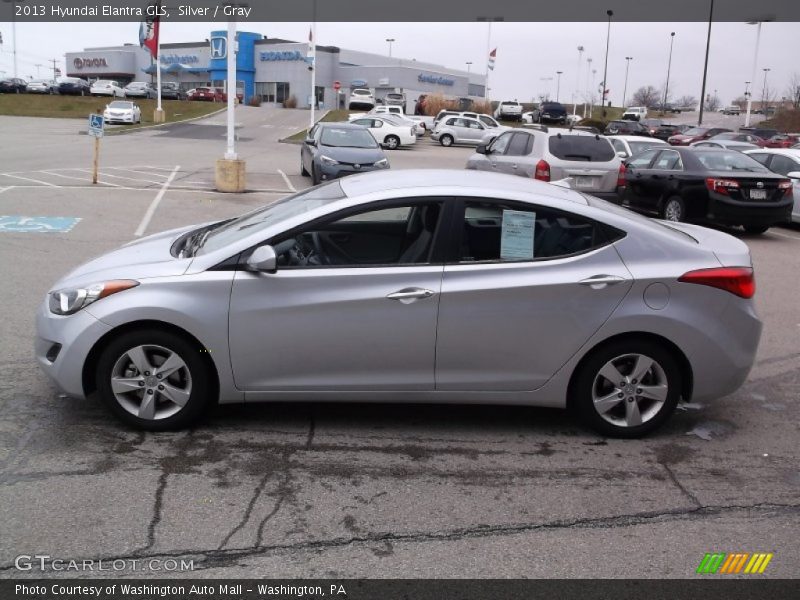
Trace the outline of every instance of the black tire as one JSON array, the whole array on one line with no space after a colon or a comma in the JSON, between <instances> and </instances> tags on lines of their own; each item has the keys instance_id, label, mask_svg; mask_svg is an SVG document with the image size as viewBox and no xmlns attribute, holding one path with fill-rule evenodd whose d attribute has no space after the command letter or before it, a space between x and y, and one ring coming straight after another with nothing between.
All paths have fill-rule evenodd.
<instances>
[{"instance_id":1,"label":"black tire","mask_svg":"<svg viewBox=\"0 0 800 600\"><path fill-rule=\"evenodd\" d=\"M453 145L454 141L453 137L450 135L444 135L440 137L439 141L441 145L445 147L449 147Z\"/></svg>"},{"instance_id":2,"label":"black tire","mask_svg":"<svg viewBox=\"0 0 800 600\"><path fill-rule=\"evenodd\" d=\"M300 162L301 167L300 172L301 172L301 176L306 177L310 176L309 175L309 172L307 171L305 167L301 155L301 164Z\"/></svg>"},{"instance_id":3,"label":"black tire","mask_svg":"<svg viewBox=\"0 0 800 600\"><path fill-rule=\"evenodd\" d=\"M766 232L771 226L755 225L744 225L744 230L749 234L762 234Z\"/></svg>"},{"instance_id":4,"label":"black tire","mask_svg":"<svg viewBox=\"0 0 800 600\"><path fill-rule=\"evenodd\" d=\"M575 374L570 389L570 405L584 424L603 435L620 438L639 438L660 427L674 411L681 394L682 384L682 374L675 357L663 346L650 340L632 338L603 345L592 351L582 362ZM645 376L648 383L664 377L667 388L666 397L660 406L647 399L635 399L636 406L643 409L641 424L628 426L613 423L602 416L595 407L594 395L609 397L615 392L604 386L608 381L599 373L609 362L616 361L621 365L634 364L635 358L625 358L633 355L641 355L652 360L654 364ZM633 402L624 396L605 413L610 420L625 420L628 408ZM636 394L637 385L631 383L634 389L628 393ZM615 389L623 382L614 382Z\"/></svg>"},{"instance_id":5,"label":"black tire","mask_svg":"<svg viewBox=\"0 0 800 600\"><path fill-rule=\"evenodd\" d=\"M103 351L98 362L96 374L96 385L101 399L108 407L114 415L127 424L136 428L154 431L159 431L184 428L199 419L213 403L212 392L215 388L208 364L201 355L202 348L182 337L173 333L157 329L147 329L125 333L110 342ZM138 346L156 346L164 348L178 355L187 368L191 385L189 398L185 405L169 416L157 419L143 419L129 412L117 399L111 387L111 378L118 360L130 350ZM137 401L135 396L131 399Z\"/></svg>"},{"instance_id":6,"label":"black tire","mask_svg":"<svg viewBox=\"0 0 800 600\"><path fill-rule=\"evenodd\" d=\"M388 135L384 140L384 144L387 148L392 150L396 149L400 147L400 138L395 135Z\"/></svg>"},{"instance_id":7,"label":"black tire","mask_svg":"<svg viewBox=\"0 0 800 600\"><path fill-rule=\"evenodd\" d=\"M316 168L312 161L311 173L312 185L316 185L319 184L319 179L316 170Z\"/></svg>"},{"instance_id":8,"label":"black tire","mask_svg":"<svg viewBox=\"0 0 800 600\"><path fill-rule=\"evenodd\" d=\"M671 196L664 201L661 211L661 217L665 220L673 222L681 222L685 220L686 216L686 211L684 201L678 196Z\"/></svg>"}]
</instances>

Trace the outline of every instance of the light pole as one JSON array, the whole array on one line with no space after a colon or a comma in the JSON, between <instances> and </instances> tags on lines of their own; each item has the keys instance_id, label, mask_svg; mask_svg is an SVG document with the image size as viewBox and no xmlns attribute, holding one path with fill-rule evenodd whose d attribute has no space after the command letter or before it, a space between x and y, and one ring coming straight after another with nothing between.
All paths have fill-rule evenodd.
<instances>
[{"instance_id":1,"label":"light pole","mask_svg":"<svg viewBox=\"0 0 800 600\"><path fill-rule=\"evenodd\" d=\"M396 41L395 38L387 38L384 40L388 43L389 47L389 58L393 57L392 56L392 44Z\"/></svg>"},{"instance_id":2,"label":"light pole","mask_svg":"<svg viewBox=\"0 0 800 600\"><path fill-rule=\"evenodd\" d=\"M16 41L16 15L15 4L18 2L24 2L24 0L4 0L2 2L11 3L12 23L12 43L13 65L13 77L18 78L18 73Z\"/></svg>"},{"instance_id":3,"label":"light pole","mask_svg":"<svg viewBox=\"0 0 800 600\"><path fill-rule=\"evenodd\" d=\"M762 111L764 111L766 106L767 79L767 74L772 69L768 68L763 68L764 74L764 81L762 91L762 98L761 105Z\"/></svg>"},{"instance_id":4,"label":"light pole","mask_svg":"<svg viewBox=\"0 0 800 600\"><path fill-rule=\"evenodd\" d=\"M574 93L573 114L577 114L577 102L579 94L580 82L580 74L582 54L584 50L584 46L580 45L577 47L578 53L578 63L576 71L576 84Z\"/></svg>"},{"instance_id":5,"label":"light pole","mask_svg":"<svg viewBox=\"0 0 800 600\"><path fill-rule=\"evenodd\" d=\"M556 98L556 102L559 102L560 90L560 79L563 72L564 71L557 71L557 83Z\"/></svg>"},{"instance_id":6,"label":"light pole","mask_svg":"<svg viewBox=\"0 0 800 600\"><path fill-rule=\"evenodd\" d=\"M540 81L544 82L551 82L553 79L553 77L542 77L541 76ZM549 100L549 83L547 85L547 90L546 94L543 95L546 100Z\"/></svg>"},{"instance_id":7,"label":"light pole","mask_svg":"<svg viewBox=\"0 0 800 600\"><path fill-rule=\"evenodd\" d=\"M607 79L608 56L610 40L610 29L613 12L612 10L607 10L606 13L608 17L607 36L607 40L604 64L604 71L602 85L602 99L601 104L603 108L602 113L604 118L607 114L606 107Z\"/></svg>"},{"instance_id":8,"label":"light pole","mask_svg":"<svg viewBox=\"0 0 800 600\"><path fill-rule=\"evenodd\" d=\"M471 65L474 63L470 61L468 61L465 63L467 66L468 75L471 71Z\"/></svg>"},{"instance_id":9,"label":"light pole","mask_svg":"<svg viewBox=\"0 0 800 600\"><path fill-rule=\"evenodd\" d=\"M591 102L590 83L591 68L593 60L590 56L587 60L586 87L585 88L585 98L583 115L584 119L587 115L587 110L590 111L588 106Z\"/></svg>"},{"instance_id":10,"label":"light pole","mask_svg":"<svg viewBox=\"0 0 800 600\"><path fill-rule=\"evenodd\" d=\"M671 62L674 40L675 32L671 32L670 37L670 50L669 54L667 74L665 88L664 99L662 105L662 112L663 112L667 103L668 95L669 82L671 66Z\"/></svg>"},{"instance_id":11,"label":"light pole","mask_svg":"<svg viewBox=\"0 0 800 600\"><path fill-rule=\"evenodd\" d=\"M711 30L713 22L714 0L711 0L709 9L709 13L706 45L702 83L700 99L700 104L698 118L698 126L702 125L704 109L703 97L705 99L708 68L708 64L710 49Z\"/></svg>"},{"instance_id":12,"label":"light pole","mask_svg":"<svg viewBox=\"0 0 800 600\"><path fill-rule=\"evenodd\" d=\"M40 67L44 65L38 63L34 65L37 69L37 80L40 76Z\"/></svg>"},{"instance_id":13,"label":"light pole","mask_svg":"<svg viewBox=\"0 0 800 600\"><path fill-rule=\"evenodd\" d=\"M626 63L625 81L624 86L623 96L622 107L625 108L628 77L630 62L634 57L625 57Z\"/></svg>"},{"instance_id":14,"label":"light pole","mask_svg":"<svg viewBox=\"0 0 800 600\"><path fill-rule=\"evenodd\" d=\"M746 24L753 25L757 25L755 46L752 67L752 72L751 81L755 85L757 70L757 66L759 50L762 21L751 21ZM744 126L747 127L750 125L750 120L752 105L752 90L747 95L747 102L745 122Z\"/></svg>"},{"instance_id":15,"label":"light pole","mask_svg":"<svg viewBox=\"0 0 800 600\"><path fill-rule=\"evenodd\" d=\"M595 88L595 82L597 70L593 68L592 73L592 81L590 90L591 92L591 98L589 110L589 117L591 118L593 115L593 92Z\"/></svg>"}]
</instances>

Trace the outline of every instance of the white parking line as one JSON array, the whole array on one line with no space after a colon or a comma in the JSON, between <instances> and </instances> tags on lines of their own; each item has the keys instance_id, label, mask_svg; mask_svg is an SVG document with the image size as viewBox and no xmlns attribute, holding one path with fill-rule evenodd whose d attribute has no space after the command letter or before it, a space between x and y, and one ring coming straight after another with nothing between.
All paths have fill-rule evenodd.
<instances>
[{"instance_id":1,"label":"white parking line","mask_svg":"<svg viewBox=\"0 0 800 600\"><path fill-rule=\"evenodd\" d=\"M86 183L88 178L82 178L74 177L53 172L44 171L40 171L41 173L53 176L69 179L80 181ZM100 181L97 183L114 187L121 187L117 184L109 183L109 182Z\"/></svg>"},{"instance_id":2,"label":"white parking line","mask_svg":"<svg viewBox=\"0 0 800 600\"><path fill-rule=\"evenodd\" d=\"M91 185L81 186L79 185L71 186L55 186L59 189L70 190L103 190L104 192L117 191L135 191L140 192L144 191L151 192L154 188L143 188L120 186L107 188ZM229 192L220 192L213 190L206 190L194 188L175 186L171 186L168 191L174 193L207 194L231 197ZM248 195L259 194L265 194L286 195L287 190L283 189L253 189L247 191ZM13 185L4 189L9 190L41 190L43 186L39 185Z\"/></svg>"},{"instance_id":3,"label":"white parking line","mask_svg":"<svg viewBox=\"0 0 800 600\"><path fill-rule=\"evenodd\" d=\"M111 177L117 179L121 179L134 181L139 182L144 182L156 184L161 184L164 182L160 181L152 180L140 178L134 178L117 175L114 175L100 171L100 175L107 177ZM89 173L90 171L82 169L75 169Z\"/></svg>"},{"instance_id":4,"label":"white parking line","mask_svg":"<svg viewBox=\"0 0 800 600\"><path fill-rule=\"evenodd\" d=\"M782 233L772 230L770 230L770 234L776 235L782 237L795 240L800 241L800 237L790 235Z\"/></svg>"},{"instance_id":5,"label":"white parking line","mask_svg":"<svg viewBox=\"0 0 800 600\"><path fill-rule=\"evenodd\" d=\"M10 186L6 187L0 188L0 194L1 194L8 190L13 188L15 186Z\"/></svg>"},{"instance_id":6,"label":"white parking line","mask_svg":"<svg viewBox=\"0 0 800 600\"><path fill-rule=\"evenodd\" d=\"M291 182L288 177L282 170L278 169L277 172L281 175L290 191L294 193L297 191L296 189Z\"/></svg>"},{"instance_id":7,"label":"white parking line","mask_svg":"<svg viewBox=\"0 0 800 600\"><path fill-rule=\"evenodd\" d=\"M7 173L3 175L5 176L23 180L28 181L50 187L58 188L62 186L39 180L31 178L23 177L18 175L14 175Z\"/></svg>"},{"instance_id":8,"label":"white parking line","mask_svg":"<svg viewBox=\"0 0 800 600\"><path fill-rule=\"evenodd\" d=\"M169 175L165 175L157 173L142 171L134 170L136 169L117 167L104 167L107 169L119 170L129 172L146 175L160 177L165 179L169 177Z\"/></svg>"},{"instance_id":9,"label":"white parking line","mask_svg":"<svg viewBox=\"0 0 800 600\"><path fill-rule=\"evenodd\" d=\"M167 189L179 170L180 166L176 165L172 171L168 179L164 183L148 209L134 235L138 237L142 235L147 227Z\"/></svg>"}]
</instances>

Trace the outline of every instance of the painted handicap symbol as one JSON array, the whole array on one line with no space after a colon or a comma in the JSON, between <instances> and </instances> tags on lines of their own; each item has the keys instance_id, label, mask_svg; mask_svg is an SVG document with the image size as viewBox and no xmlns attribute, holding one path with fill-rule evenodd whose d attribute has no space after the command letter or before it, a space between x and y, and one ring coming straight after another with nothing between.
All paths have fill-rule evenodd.
<instances>
[{"instance_id":1,"label":"painted handicap symbol","mask_svg":"<svg viewBox=\"0 0 800 600\"><path fill-rule=\"evenodd\" d=\"M0 232L30 233L35 232L64 233L68 232L82 219L71 217L38 217L16 216L0 216Z\"/></svg>"}]
</instances>

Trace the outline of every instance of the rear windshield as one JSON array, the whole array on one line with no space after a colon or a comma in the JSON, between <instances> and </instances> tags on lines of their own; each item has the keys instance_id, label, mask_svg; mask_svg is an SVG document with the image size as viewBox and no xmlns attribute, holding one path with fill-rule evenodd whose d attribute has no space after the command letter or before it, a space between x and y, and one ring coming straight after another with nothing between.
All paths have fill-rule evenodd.
<instances>
[{"instance_id":1,"label":"rear windshield","mask_svg":"<svg viewBox=\"0 0 800 600\"><path fill-rule=\"evenodd\" d=\"M616 155L610 142L605 138L594 136L560 135L549 137L549 150L552 155L562 160L592 162L607 162L613 160Z\"/></svg>"},{"instance_id":2,"label":"rear windshield","mask_svg":"<svg viewBox=\"0 0 800 600\"><path fill-rule=\"evenodd\" d=\"M697 151L695 154L696 158L701 162L706 169L713 171L748 172L753 172L766 173L770 171L754 159L737 151Z\"/></svg>"}]
</instances>

